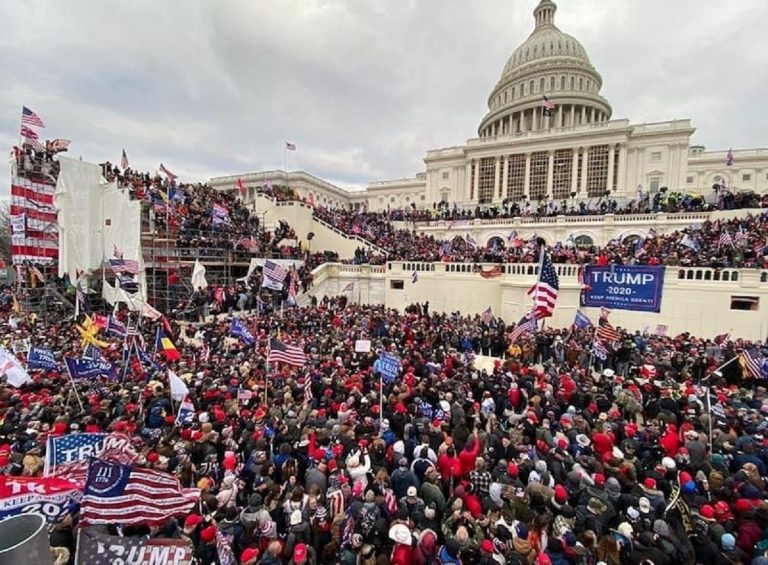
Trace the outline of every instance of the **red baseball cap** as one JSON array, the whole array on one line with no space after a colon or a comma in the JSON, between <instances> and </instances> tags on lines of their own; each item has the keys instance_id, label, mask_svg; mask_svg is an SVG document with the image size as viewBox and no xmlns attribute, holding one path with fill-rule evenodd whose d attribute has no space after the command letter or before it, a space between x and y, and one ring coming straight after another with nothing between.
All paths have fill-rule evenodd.
<instances>
[{"instance_id":1,"label":"red baseball cap","mask_svg":"<svg viewBox=\"0 0 768 565\"><path fill-rule=\"evenodd\" d=\"M258 558L259 554L259 550L255 548L247 548L242 552L240 560L243 565L251 565L251 562Z\"/></svg>"},{"instance_id":2,"label":"red baseball cap","mask_svg":"<svg viewBox=\"0 0 768 565\"><path fill-rule=\"evenodd\" d=\"M493 553L494 552L494 548L493 543L490 539L484 539L481 544L481 550L489 553Z\"/></svg>"},{"instance_id":3,"label":"red baseball cap","mask_svg":"<svg viewBox=\"0 0 768 565\"><path fill-rule=\"evenodd\" d=\"M185 519L184 524L184 529L190 529L194 528L201 523L202 523L203 519L200 515L196 514L191 514Z\"/></svg>"},{"instance_id":4,"label":"red baseball cap","mask_svg":"<svg viewBox=\"0 0 768 565\"><path fill-rule=\"evenodd\" d=\"M293 558L294 562L298 564L304 564L307 558L307 547L304 543L300 543L295 546L294 551Z\"/></svg>"}]
</instances>

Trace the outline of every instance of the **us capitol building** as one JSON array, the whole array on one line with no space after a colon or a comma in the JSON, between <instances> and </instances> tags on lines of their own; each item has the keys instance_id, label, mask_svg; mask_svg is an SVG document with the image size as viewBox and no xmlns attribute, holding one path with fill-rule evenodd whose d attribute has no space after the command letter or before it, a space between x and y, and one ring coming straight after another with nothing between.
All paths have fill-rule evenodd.
<instances>
[{"instance_id":1,"label":"us capitol building","mask_svg":"<svg viewBox=\"0 0 768 565\"><path fill-rule=\"evenodd\" d=\"M712 201L714 184L726 185L730 190L768 191L768 149L734 150L734 166L726 166L727 148L713 152L689 142L695 130L688 119L632 125L628 119L613 119L611 105L600 93L603 81L580 41L556 27L556 4L550 0L541 0L533 12L535 26L532 33L509 57L502 70L500 78L488 97L488 111L479 124L478 137L467 140L467 145L430 150L424 159L426 170L412 178L372 182L362 191L351 192L302 172L269 171L211 179L214 186L231 190L235 178L241 177L249 188L256 188L264 182L289 185L319 205L359 207L365 201L370 211L404 207L430 207L441 201L470 206L522 200L539 201L550 198L557 200L596 198L608 195L621 201L635 198L639 191L653 194L664 186L675 192L700 193ZM549 100L555 108L545 109L545 100Z\"/></svg>"}]
</instances>

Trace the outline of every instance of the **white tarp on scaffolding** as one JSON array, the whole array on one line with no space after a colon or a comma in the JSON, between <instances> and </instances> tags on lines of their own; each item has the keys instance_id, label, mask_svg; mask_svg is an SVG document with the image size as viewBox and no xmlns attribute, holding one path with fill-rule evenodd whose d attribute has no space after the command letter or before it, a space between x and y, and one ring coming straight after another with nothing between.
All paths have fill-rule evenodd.
<instances>
[{"instance_id":1,"label":"white tarp on scaffolding","mask_svg":"<svg viewBox=\"0 0 768 565\"><path fill-rule=\"evenodd\" d=\"M146 299L146 283L141 247L141 203L130 199L128 192L118 188L115 183L108 183L101 175L101 166L60 156L59 160L61 168L54 196L54 203L58 211L59 237L59 277L68 274L71 280L76 280L78 271L91 272L98 270L118 251L124 260L138 260L140 269L139 280L139 295L142 300Z\"/></svg>"},{"instance_id":2,"label":"white tarp on scaffolding","mask_svg":"<svg viewBox=\"0 0 768 565\"><path fill-rule=\"evenodd\" d=\"M208 285L206 278L206 268L200 263L199 259L196 259L192 272L191 279L192 288L196 291L202 289L207 289Z\"/></svg>"}]
</instances>

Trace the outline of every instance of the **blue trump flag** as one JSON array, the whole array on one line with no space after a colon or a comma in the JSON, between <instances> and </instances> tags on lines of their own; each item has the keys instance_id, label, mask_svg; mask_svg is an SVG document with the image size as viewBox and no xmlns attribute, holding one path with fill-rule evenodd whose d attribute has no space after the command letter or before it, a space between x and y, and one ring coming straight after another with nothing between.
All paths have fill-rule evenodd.
<instances>
[{"instance_id":1,"label":"blue trump flag","mask_svg":"<svg viewBox=\"0 0 768 565\"><path fill-rule=\"evenodd\" d=\"M379 372L382 376L382 379L386 382L391 382L397 377L402 367L400 359L394 355L386 352L381 352L378 360L374 364L374 370Z\"/></svg>"},{"instance_id":2,"label":"blue trump flag","mask_svg":"<svg viewBox=\"0 0 768 565\"><path fill-rule=\"evenodd\" d=\"M27 359L27 364L30 369L46 369L53 370L58 369L58 364L55 359L52 349L36 346L30 348Z\"/></svg>"},{"instance_id":3,"label":"blue trump flag","mask_svg":"<svg viewBox=\"0 0 768 565\"><path fill-rule=\"evenodd\" d=\"M585 269L584 282L586 286L582 296L582 306L648 312L660 312L661 304L665 270L664 266L614 265L606 266L588 265Z\"/></svg>"},{"instance_id":4,"label":"blue trump flag","mask_svg":"<svg viewBox=\"0 0 768 565\"><path fill-rule=\"evenodd\" d=\"M77 359L73 358L65 357L65 363L73 379L80 378L91 378L99 376L105 376L109 378L116 378L116 374L113 365L107 361L84 358Z\"/></svg>"},{"instance_id":5,"label":"blue trump flag","mask_svg":"<svg viewBox=\"0 0 768 565\"><path fill-rule=\"evenodd\" d=\"M78 461L90 456L93 456L100 452L105 440L107 434L103 433L79 433L60 436L49 436L47 441L45 467L46 465L46 472L50 472L58 465Z\"/></svg>"},{"instance_id":6,"label":"blue trump flag","mask_svg":"<svg viewBox=\"0 0 768 565\"><path fill-rule=\"evenodd\" d=\"M240 338L247 346L253 346L255 342L254 336L250 330L242 320L238 318L233 318L231 325L231 335Z\"/></svg>"},{"instance_id":7,"label":"blue trump flag","mask_svg":"<svg viewBox=\"0 0 768 565\"><path fill-rule=\"evenodd\" d=\"M581 310L577 310L573 324L576 328L586 328L592 326L592 322Z\"/></svg>"}]
</instances>

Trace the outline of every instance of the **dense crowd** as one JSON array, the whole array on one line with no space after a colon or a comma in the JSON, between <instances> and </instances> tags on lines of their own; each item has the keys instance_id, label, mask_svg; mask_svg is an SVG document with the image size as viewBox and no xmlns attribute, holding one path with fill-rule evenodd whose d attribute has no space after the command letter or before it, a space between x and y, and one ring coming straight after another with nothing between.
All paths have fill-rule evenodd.
<instances>
[{"instance_id":1,"label":"dense crowd","mask_svg":"<svg viewBox=\"0 0 768 565\"><path fill-rule=\"evenodd\" d=\"M578 245L576 241L556 242L552 253L554 262L581 264L639 264L681 266L766 268L766 239L768 235L768 212L759 215L714 222L706 221L698 225L665 234L652 232L647 236L612 240L606 246ZM344 226L365 224L364 236L385 249L389 260L473 262L529 263L537 261L535 246L536 237L529 240L519 237L513 229L504 241L498 237L485 246L480 246L467 232L442 241L433 236L404 229L396 229L379 214L355 214L351 212L334 211L332 216L337 225ZM380 258L374 255L370 261L375 262ZM726 233L728 240L722 239Z\"/></svg>"},{"instance_id":2,"label":"dense crowd","mask_svg":"<svg viewBox=\"0 0 768 565\"><path fill-rule=\"evenodd\" d=\"M7 475L40 476L49 435L105 431L128 434L138 455L132 464L174 474L184 488L200 489L200 503L192 510L141 526L104 528L127 538L189 540L198 563L226 563L225 540L237 563L273 565L298 564L620 564L765 563L768 546L768 397L764 384L745 380L736 361L714 371L746 348L764 352L763 345L721 338L715 341L684 334L672 337L624 332L603 362L590 355L593 329L544 329L512 343L509 326L500 320L431 312L428 304L411 306L404 315L381 307L362 307L326 297L315 307L243 316L256 341L252 346L230 336L230 318L187 324L173 322L170 334L181 356L173 362L156 355L157 368L132 360L123 366L120 339L101 336L108 343L101 354L119 366L120 378L77 381L85 411L66 398L71 384L61 371L31 371L34 382L17 389L0 385L0 467ZM6 300L4 345L11 347L25 339L54 351L57 357L80 354L79 336L70 320L42 320L13 311ZM60 563L73 562L79 514L75 506L50 529ZM185 379L195 414L190 423L176 423L166 368ZM300 347L307 357L305 365L265 364L270 337ZM379 350L399 357L402 367L391 380L380 375ZM142 332L149 343L156 329L145 319ZM497 358L483 369L477 368L481 353ZM360 339L371 340L370 352L356 346Z\"/></svg>"}]
</instances>

